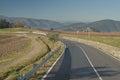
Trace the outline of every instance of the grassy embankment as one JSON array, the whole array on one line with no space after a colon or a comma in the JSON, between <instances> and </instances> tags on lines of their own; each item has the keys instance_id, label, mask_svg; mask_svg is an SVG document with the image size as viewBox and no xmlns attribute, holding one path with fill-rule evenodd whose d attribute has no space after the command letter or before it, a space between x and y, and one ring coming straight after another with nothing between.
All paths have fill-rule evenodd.
<instances>
[{"instance_id":1,"label":"grassy embankment","mask_svg":"<svg viewBox=\"0 0 120 80\"><path fill-rule=\"evenodd\" d=\"M1 72L0 73L0 79L3 80L3 79L10 80L16 80L19 74L23 74L26 73L33 68L34 64L35 64L39 63L42 59L42 58L46 56L48 52L52 51L52 50L59 46L59 42L57 42L53 44L47 37L39 37L39 38L34 35L28 34L24 36L29 36L30 38L23 37L27 39L27 41L23 41L20 39L18 39L20 38L15 36L17 35L12 33L12 37L11 35L9 35L8 34L8 33L12 32L12 30L13 29L6 29L2 30L4 29L0 30L0 33L2 33L1 37L0 35L1 39L0 40L4 39L3 41L6 43L6 46L3 44L3 46L7 47L9 46L7 44L11 44L10 46L11 47L4 50L2 51L5 51L6 53L7 54L3 54L3 52L0 52L2 53L0 54L5 56L0 56L3 58L0 61L0 63L1 61L0 66L3 67L7 65L2 66L1 64L8 62L12 60L14 61L18 59L23 56L30 51L32 46L31 47L32 42L32 38L35 38L35 41L39 43L37 46L40 46L41 49L40 49L39 53L35 55L30 59L26 61L23 61L22 63L14 65L11 67L10 67L7 69ZM13 31L17 32L15 31L21 31L21 29L16 30L15 28ZM14 38L12 39L14 40L9 40L13 37L16 37ZM26 31L26 30L22 29L22 31ZM6 51L8 51L11 50L11 52L7 52ZM7 35L6 36L6 31L7 33ZM11 42L14 41L14 43ZM18 47L22 46L21 47L21 48ZM28 31L30 30L27 30L27 32ZM12 48L14 49L9 49ZM2 44L1 42L0 44ZM54 44L54 48L53 47ZM28 57L27 55L26 57ZM9 64L11 64L10 62ZM18 44L20 45L17 45ZM16 45L18 46L15 46ZM19 53L21 54L18 54Z\"/></svg>"},{"instance_id":2,"label":"grassy embankment","mask_svg":"<svg viewBox=\"0 0 120 80\"><path fill-rule=\"evenodd\" d=\"M61 46L61 48L58 53L53 56L55 57L53 57L42 67L34 74L36 75L34 75L29 79L32 80L40 80L45 74L55 61L61 54L64 50L65 47L63 43ZM55 50L60 44L61 43L57 41L57 43L56 41L54 45L53 42L49 41L49 39L44 37L39 37L38 41L42 40L44 43L45 44L47 44L45 45L50 47L47 49L51 51L49 53ZM39 64L41 62L41 58L40 60L39 60L34 64ZM43 56L45 57L49 56L47 55Z\"/></svg>"},{"instance_id":3,"label":"grassy embankment","mask_svg":"<svg viewBox=\"0 0 120 80\"><path fill-rule=\"evenodd\" d=\"M58 53L53 56L55 57L53 57L42 67L34 74L36 75L34 75L29 79L32 80L39 80L45 75L48 70L56 60L61 54L64 50L65 48L64 44L62 44L62 46Z\"/></svg>"}]
</instances>

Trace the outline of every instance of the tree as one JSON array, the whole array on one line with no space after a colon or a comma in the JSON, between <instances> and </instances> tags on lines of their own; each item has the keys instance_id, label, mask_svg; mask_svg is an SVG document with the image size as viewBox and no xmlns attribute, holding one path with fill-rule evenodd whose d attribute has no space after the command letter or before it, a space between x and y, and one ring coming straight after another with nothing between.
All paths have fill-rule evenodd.
<instances>
[{"instance_id":1,"label":"tree","mask_svg":"<svg viewBox=\"0 0 120 80\"><path fill-rule=\"evenodd\" d=\"M47 35L50 41L51 40L53 42L53 46L54 48L54 43L59 40L59 35L60 34L51 32L48 34Z\"/></svg>"},{"instance_id":2,"label":"tree","mask_svg":"<svg viewBox=\"0 0 120 80\"><path fill-rule=\"evenodd\" d=\"M12 27L15 28L23 28L24 26L23 22L19 21L17 21L13 23Z\"/></svg>"},{"instance_id":3,"label":"tree","mask_svg":"<svg viewBox=\"0 0 120 80\"><path fill-rule=\"evenodd\" d=\"M53 31L54 29L55 28L50 28L50 31Z\"/></svg>"},{"instance_id":4,"label":"tree","mask_svg":"<svg viewBox=\"0 0 120 80\"><path fill-rule=\"evenodd\" d=\"M47 35L49 39L50 40L54 42L58 41L59 37L59 34L58 33L54 33L52 32Z\"/></svg>"},{"instance_id":5,"label":"tree","mask_svg":"<svg viewBox=\"0 0 120 80\"><path fill-rule=\"evenodd\" d=\"M10 23L8 22L4 19L0 19L0 28L9 28L10 27Z\"/></svg>"}]
</instances>

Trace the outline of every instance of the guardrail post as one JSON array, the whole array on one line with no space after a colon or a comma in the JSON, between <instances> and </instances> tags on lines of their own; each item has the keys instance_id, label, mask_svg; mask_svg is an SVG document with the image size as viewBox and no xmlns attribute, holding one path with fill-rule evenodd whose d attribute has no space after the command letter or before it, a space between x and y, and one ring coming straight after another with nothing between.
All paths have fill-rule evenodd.
<instances>
[{"instance_id":1,"label":"guardrail post","mask_svg":"<svg viewBox=\"0 0 120 80\"><path fill-rule=\"evenodd\" d=\"M26 80L24 76L24 73L22 76L21 74L18 78L18 80Z\"/></svg>"},{"instance_id":2,"label":"guardrail post","mask_svg":"<svg viewBox=\"0 0 120 80\"><path fill-rule=\"evenodd\" d=\"M44 63L45 59L45 58L43 58L42 60ZM45 67L45 64L43 64L43 67Z\"/></svg>"}]
</instances>

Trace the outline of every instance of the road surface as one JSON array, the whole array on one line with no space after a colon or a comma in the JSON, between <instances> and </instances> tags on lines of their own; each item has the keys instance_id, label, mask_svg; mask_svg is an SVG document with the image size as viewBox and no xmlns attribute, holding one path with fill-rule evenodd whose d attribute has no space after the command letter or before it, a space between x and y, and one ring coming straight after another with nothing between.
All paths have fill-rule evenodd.
<instances>
[{"instance_id":1,"label":"road surface","mask_svg":"<svg viewBox=\"0 0 120 80\"><path fill-rule=\"evenodd\" d=\"M63 55L53 68L44 80L120 80L120 62L116 60L108 55L95 48L92 47L81 43L74 42L66 40L63 40L63 41L67 46L67 47L64 54Z\"/></svg>"}]
</instances>

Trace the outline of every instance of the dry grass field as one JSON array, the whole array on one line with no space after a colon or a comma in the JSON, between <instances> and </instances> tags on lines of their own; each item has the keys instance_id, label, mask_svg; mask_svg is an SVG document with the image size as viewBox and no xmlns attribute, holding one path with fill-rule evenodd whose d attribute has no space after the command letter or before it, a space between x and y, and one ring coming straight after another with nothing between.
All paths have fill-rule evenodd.
<instances>
[{"instance_id":1,"label":"dry grass field","mask_svg":"<svg viewBox=\"0 0 120 80\"><path fill-rule=\"evenodd\" d=\"M19 36L7 35L0 35L0 58L4 58L5 56L10 55L13 53L21 51L23 49L27 43L28 42L28 38L27 38L23 36Z\"/></svg>"}]
</instances>

